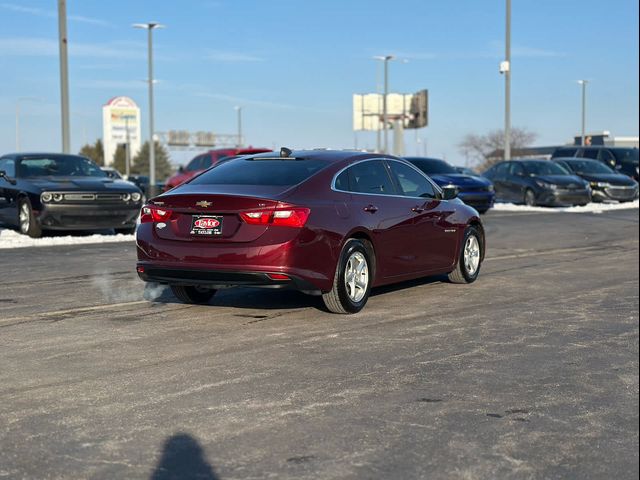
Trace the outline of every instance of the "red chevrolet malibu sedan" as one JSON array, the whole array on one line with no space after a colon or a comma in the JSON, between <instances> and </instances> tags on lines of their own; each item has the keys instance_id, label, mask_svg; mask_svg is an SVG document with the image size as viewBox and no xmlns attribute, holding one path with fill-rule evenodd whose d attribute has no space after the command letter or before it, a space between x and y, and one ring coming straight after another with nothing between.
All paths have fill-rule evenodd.
<instances>
[{"instance_id":1,"label":"red chevrolet malibu sedan","mask_svg":"<svg viewBox=\"0 0 640 480\"><path fill-rule=\"evenodd\" d=\"M478 276L485 251L484 230L478 213L458 200L454 189L442 189L411 164L393 156L356 152L321 150L292 152L284 147L279 153L265 153L233 159L203 173L182 185L151 200L142 210L141 223L137 231L138 275L146 281L168 284L178 299L190 303L207 303L219 288L238 286L296 289L309 294L322 296L328 310L335 313L355 313L363 308L373 287L431 275L446 274L452 283L473 283Z\"/></svg>"}]
</instances>

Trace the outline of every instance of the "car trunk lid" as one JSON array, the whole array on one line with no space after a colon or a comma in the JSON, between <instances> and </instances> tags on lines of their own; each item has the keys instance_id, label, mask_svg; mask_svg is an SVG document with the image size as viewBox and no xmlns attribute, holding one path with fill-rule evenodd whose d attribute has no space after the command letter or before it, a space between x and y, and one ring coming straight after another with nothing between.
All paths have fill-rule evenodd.
<instances>
[{"instance_id":1,"label":"car trunk lid","mask_svg":"<svg viewBox=\"0 0 640 480\"><path fill-rule=\"evenodd\" d=\"M182 186L179 192L164 194L152 200L152 204L171 211L171 217L166 221L156 223L155 230L158 237L168 240L200 243L243 243L255 241L268 230L269 225L261 225L249 224L243 221L240 214L249 211L273 211L278 204L283 189L256 187L251 189L237 188L216 188L216 193L210 193L212 190L198 186ZM205 235L198 233L197 227L201 223L205 226L208 222L214 226L219 221L219 232ZM204 221L196 223L200 219Z\"/></svg>"}]
</instances>

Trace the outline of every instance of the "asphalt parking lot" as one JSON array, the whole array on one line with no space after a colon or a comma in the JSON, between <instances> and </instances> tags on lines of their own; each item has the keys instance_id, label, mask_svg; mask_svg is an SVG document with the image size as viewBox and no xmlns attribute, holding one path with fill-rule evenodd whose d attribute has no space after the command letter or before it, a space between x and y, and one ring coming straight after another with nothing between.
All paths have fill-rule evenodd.
<instances>
[{"instance_id":1,"label":"asphalt parking lot","mask_svg":"<svg viewBox=\"0 0 640 480\"><path fill-rule=\"evenodd\" d=\"M166 290L145 288L135 275L135 246L125 243L0 250L0 366L0 478L192 478L215 479L298 478L490 479L495 478L638 478L638 300L639 276L638 209L598 214L546 213L490 213L484 218L488 236L488 254L479 281L470 286L448 284L437 277L376 290L364 311L352 317L324 313L321 300L291 292L228 290L217 295L209 307L178 304Z\"/></svg>"}]
</instances>

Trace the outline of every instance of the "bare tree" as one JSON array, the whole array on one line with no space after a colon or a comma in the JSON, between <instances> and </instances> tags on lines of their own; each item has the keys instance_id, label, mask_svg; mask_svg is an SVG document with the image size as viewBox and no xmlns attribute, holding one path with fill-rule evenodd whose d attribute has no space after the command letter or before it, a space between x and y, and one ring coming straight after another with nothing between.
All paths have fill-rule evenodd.
<instances>
[{"instance_id":1,"label":"bare tree","mask_svg":"<svg viewBox=\"0 0 640 480\"><path fill-rule=\"evenodd\" d=\"M480 169L484 170L500 160L504 157L504 132L501 130L493 130L484 135L467 134L458 145L459 150L465 155L473 159ZM519 150L529 146L536 140L537 134L524 128L513 128L511 131L511 151L514 156L519 155Z\"/></svg>"}]
</instances>

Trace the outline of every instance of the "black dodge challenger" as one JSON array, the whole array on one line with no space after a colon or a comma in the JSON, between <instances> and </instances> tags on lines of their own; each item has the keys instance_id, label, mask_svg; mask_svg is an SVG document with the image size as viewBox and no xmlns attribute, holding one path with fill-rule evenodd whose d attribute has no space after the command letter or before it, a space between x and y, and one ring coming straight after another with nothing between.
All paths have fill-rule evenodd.
<instances>
[{"instance_id":1,"label":"black dodge challenger","mask_svg":"<svg viewBox=\"0 0 640 480\"><path fill-rule=\"evenodd\" d=\"M116 233L134 233L143 195L138 187L129 182L111 179L94 163L83 156L47 153L6 154L0 158L0 222L10 226L18 227L21 233L34 237L40 237L43 230L86 230L115 229Z\"/></svg>"}]
</instances>

